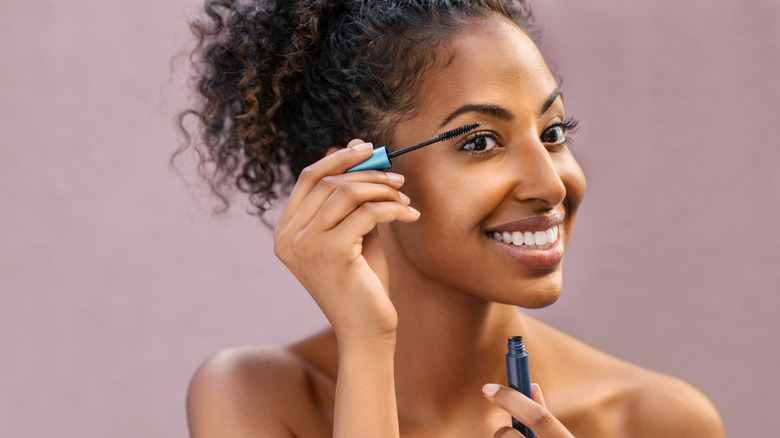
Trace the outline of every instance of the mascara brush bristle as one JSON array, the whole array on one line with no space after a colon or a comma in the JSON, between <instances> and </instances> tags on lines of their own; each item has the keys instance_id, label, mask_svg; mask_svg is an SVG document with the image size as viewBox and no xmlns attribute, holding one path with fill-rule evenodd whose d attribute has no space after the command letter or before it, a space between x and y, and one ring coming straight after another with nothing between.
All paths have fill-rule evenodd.
<instances>
[{"instance_id":1,"label":"mascara brush bristle","mask_svg":"<svg viewBox=\"0 0 780 438\"><path fill-rule=\"evenodd\" d=\"M481 125L481 123L478 122L459 127L441 134L439 136L440 141L443 141L459 136L475 129Z\"/></svg>"},{"instance_id":2,"label":"mascara brush bristle","mask_svg":"<svg viewBox=\"0 0 780 438\"><path fill-rule=\"evenodd\" d=\"M480 126L480 122L478 122L463 126L441 134L438 136L418 144L399 150L387 154L387 158L389 159L437 142L444 141L463 134L472 130Z\"/></svg>"}]
</instances>

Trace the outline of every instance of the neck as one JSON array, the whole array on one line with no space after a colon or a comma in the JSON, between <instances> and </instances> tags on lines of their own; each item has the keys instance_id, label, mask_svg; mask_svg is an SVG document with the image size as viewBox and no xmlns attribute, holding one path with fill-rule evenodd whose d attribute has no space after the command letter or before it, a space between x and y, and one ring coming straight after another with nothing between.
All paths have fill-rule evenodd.
<instances>
[{"instance_id":1,"label":"neck","mask_svg":"<svg viewBox=\"0 0 780 438\"><path fill-rule=\"evenodd\" d=\"M461 416L467 412L482 418L493 408L481 395L481 388L486 382L506 383L505 353L508 336L525 334L521 315L514 306L494 303L457 291L452 290L428 280L411 266L391 267L391 271L404 273L391 278L391 297L399 315L396 354L396 387L400 416L408 418L418 418L427 422L437 418L444 422L452 420L446 416Z\"/></svg>"}]
</instances>

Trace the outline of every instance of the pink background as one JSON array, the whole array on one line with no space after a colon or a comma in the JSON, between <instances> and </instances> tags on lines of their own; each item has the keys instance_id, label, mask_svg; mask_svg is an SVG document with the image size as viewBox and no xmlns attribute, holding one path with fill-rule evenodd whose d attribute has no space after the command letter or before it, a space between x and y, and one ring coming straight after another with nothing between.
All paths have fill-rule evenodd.
<instances>
[{"instance_id":1,"label":"pink background","mask_svg":"<svg viewBox=\"0 0 780 438\"><path fill-rule=\"evenodd\" d=\"M188 46L187 18L200 6L197 2L137 0L58 2L0 1L0 355L0 423L4 436L44 437L53 436L103 437L186 436L184 394L191 372L210 353L235 344L283 344L326 324L315 305L272 255L270 232L244 213L241 201L226 217L214 218L207 211L214 205L199 186L188 187L166 167L168 158L179 142L172 115L185 106L182 71L171 73L171 58ZM721 411L729 436L775 436L780 426L778 384L778 251L779 136L780 3L775 0L711 1L545 0L537 6L548 61L562 77L567 109L582 122L573 148L588 176L588 192L567 259L564 293L558 304L534 314L615 355L689 380L709 395Z\"/></svg>"}]
</instances>

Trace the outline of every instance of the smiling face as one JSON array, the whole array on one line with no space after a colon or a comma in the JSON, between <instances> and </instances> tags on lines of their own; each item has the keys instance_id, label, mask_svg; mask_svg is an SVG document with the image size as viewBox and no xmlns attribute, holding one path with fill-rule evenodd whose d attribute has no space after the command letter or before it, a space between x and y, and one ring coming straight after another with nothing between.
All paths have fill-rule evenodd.
<instances>
[{"instance_id":1,"label":"smiling face","mask_svg":"<svg viewBox=\"0 0 780 438\"><path fill-rule=\"evenodd\" d=\"M451 62L427 72L420 88L420 106L413 117L399 124L395 132L395 148L407 146L469 123L480 122L480 126L475 132L395 158L392 170L406 175L406 183L402 189L422 215L416 223L394 223L379 228L392 268L397 268L404 280L462 292L488 300L532 308L548 305L556 300L561 290L561 262L572 231L575 213L584 193L585 181L581 170L566 145L566 130L570 125L565 118L560 91L535 44L520 28L502 17L473 18L453 34L447 46L453 57Z\"/></svg>"}]
</instances>

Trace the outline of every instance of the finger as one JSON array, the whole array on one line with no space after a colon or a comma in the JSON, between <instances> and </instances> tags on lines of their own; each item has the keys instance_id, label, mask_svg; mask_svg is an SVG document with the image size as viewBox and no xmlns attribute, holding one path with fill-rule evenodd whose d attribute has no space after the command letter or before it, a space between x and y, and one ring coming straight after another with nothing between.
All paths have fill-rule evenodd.
<instances>
[{"instance_id":1,"label":"finger","mask_svg":"<svg viewBox=\"0 0 780 438\"><path fill-rule=\"evenodd\" d=\"M364 143L347 148L343 148L326 156L303 169L288 200L286 207L280 218L279 223L285 223L297 211L298 206L309 193L319 182L324 176L343 174L346 170L370 157L373 146L369 143Z\"/></svg>"},{"instance_id":2,"label":"finger","mask_svg":"<svg viewBox=\"0 0 780 438\"><path fill-rule=\"evenodd\" d=\"M365 143L362 139L352 139L347 145L347 147L352 147Z\"/></svg>"},{"instance_id":3,"label":"finger","mask_svg":"<svg viewBox=\"0 0 780 438\"><path fill-rule=\"evenodd\" d=\"M532 383L531 385L532 399L541 405L545 407L546 407L546 403L545 403L543 394L540 387L537 383Z\"/></svg>"},{"instance_id":4,"label":"finger","mask_svg":"<svg viewBox=\"0 0 780 438\"><path fill-rule=\"evenodd\" d=\"M342 242L350 242L361 241L362 237L369 233L379 224L392 222L397 220L404 222L412 222L416 220L420 217L420 212L412 207L401 204L397 202L368 202L363 204L347 217L331 231L332 237Z\"/></svg>"},{"instance_id":5,"label":"finger","mask_svg":"<svg viewBox=\"0 0 780 438\"><path fill-rule=\"evenodd\" d=\"M322 255L324 250L332 264L340 261L350 263L355 260L363 254L365 238L375 227L379 223L386 223L396 220L407 222L415 221L420 216L418 211L395 202L369 202L362 205L345 218L338 226L327 232L312 230L309 226L297 233L293 239L287 243L293 248L292 252L300 259L302 255L313 251Z\"/></svg>"},{"instance_id":6,"label":"finger","mask_svg":"<svg viewBox=\"0 0 780 438\"><path fill-rule=\"evenodd\" d=\"M325 231L330 230L340 223L347 216L363 204L369 202L396 202L407 206L410 201L406 195L393 188L383 184L359 183L344 183L339 185L316 212L310 223L311 228Z\"/></svg>"},{"instance_id":7,"label":"finger","mask_svg":"<svg viewBox=\"0 0 780 438\"><path fill-rule=\"evenodd\" d=\"M396 190L402 186L404 180L403 176L392 172L370 171L364 171L323 177L300 203L295 210L288 204L273 236L278 237L279 232L288 227L294 230L298 230L308 227L311 222L328 200L338 191L337 196L357 196L356 186L353 184L362 183L377 185L373 194L382 193L384 197L378 200L405 200ZM372 199L370 198L363 198L362 203ZM360 204L354 204L350 211ZM349 212L341 213L343 217ZM395 193L390 194L389 190Z\"/></svg>"},{"instance_id":8,"label":"finger","mask_svg":"<svg viewBox=\"0 0 780 438\"><path fill-rule=\"evenodd\" d=\"M506 386L491 384L486 384L483 388L483 392L488 400L494 403L506 411L519 421L527 426L538 436L542 436L546 438L558 437L573 438L571 434L545 407L524 395L520 392Z\"/></svg>"},{"instance_id":9,"label":"finger","mask_svg":"<svg viewBox=\"0 0 780 438\"><path fill-rule=\"evenodd\" d=\"M332 154L344 148L340 146L333 146L329 148L328 148L325 154L325 156L331 155ZM354 147L361 144L366 143L361 139L353 139L348 143L346 147Z\"/></svg>"}]
</instances>

